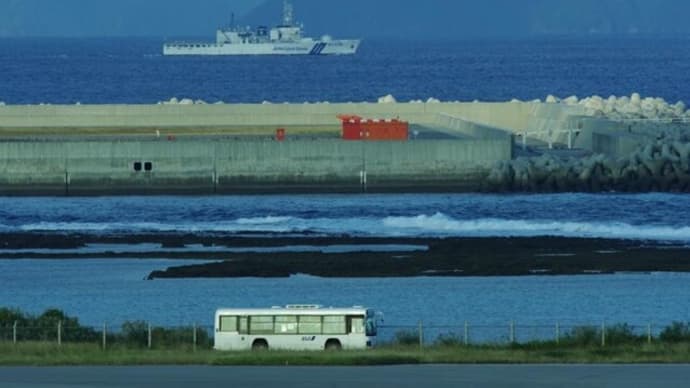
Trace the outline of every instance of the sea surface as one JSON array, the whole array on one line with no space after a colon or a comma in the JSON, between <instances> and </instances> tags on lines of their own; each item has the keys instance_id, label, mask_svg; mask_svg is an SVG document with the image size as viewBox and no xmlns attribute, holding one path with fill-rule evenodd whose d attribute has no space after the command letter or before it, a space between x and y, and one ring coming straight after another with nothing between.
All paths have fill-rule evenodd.
<instances>
[{"instance_id":1,"label":"sea surface","mask_svg":"<svg viewBox=\"0 0 690 388\"><path fill-rule=\"evenodd\" d=\"M690 244L690 195L653 193L649 194L581 194L499 195L477 194L318 195L145 197L52 198L0 198L0 233L27 232L113 234L123 235L141 233L215 233L260 236L285 235L300 236L421 237L514 237L547 236L631 239L658 241L684 245Z\"/></svg>"},{"instance_id":2,"label":"sea surface","mask_svg":"<svg viewBox=\"0 0 690 388\"><path fill-rule=\"evenodd\" d=\"M365 40L358 55L337 57L316 56L276 57L162 57L163 39L148 38L114 39L66 39L52 38L0 39L0 100L8 104L149 103L169 100L173 97L209 101L260 103L267 100L275 103L374 101L390 93L400 101L435 98L445 101L496 101L544 99L549 94L560 96L623 96L638 92L644 96L661 97L670 102L681 100L690 103L690 38L616 37L591 36L585 38L431 41L387 41Z\"/></svg>"},{"instance_id":3,"label":"sea surface","mask_svg":"<svg viewBox=\"0 0 690 388\"><path fill-rule=\"evenodd\" d=\"M155 103L176 97L214 102L323 102L374 101L390 93L400 101L435 98L445 101L495 101L543 99L550 93L558 96L627 95L634 93L690 103L690 38L608 38L595 36L586 38L445 41L439 42L365 41L358 55L349 57L282 57L168 58L161 56L162 39L0 39L0 101L10 104L54 104ZM220 306L268 306L292 303L317 303L325 305L369 305L384 312L387 325L414 325L418 320L456 327L466 320L476 324L504 325L513 320L518 324L549 326L556 323L619 323L664 325L676 320L689 321L690 274L653 274L502 278L326 279L298 276L287 279L143 280L150 271L181 263L168 260L99 260L0 260L0 304L38 313L49 307L61 308L88 324L118 324L128 320L149 320L159 325L210 324L213 311ZM0 198L0 232L123 234L166 232L283 235L429 236L556 236L638 239L678 245L690 244L690 196L673 194L620 195L608 194L510 195L402 195L195 197Z\"/></svg>"}]
</instances>

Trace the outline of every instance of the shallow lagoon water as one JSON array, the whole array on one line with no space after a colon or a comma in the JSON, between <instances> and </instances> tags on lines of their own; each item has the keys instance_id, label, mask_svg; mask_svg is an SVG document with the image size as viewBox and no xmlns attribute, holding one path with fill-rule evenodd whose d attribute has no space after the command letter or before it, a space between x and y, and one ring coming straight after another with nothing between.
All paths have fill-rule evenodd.
<instances>
[{"instance_id":1,"label":"shallow lagoon water","mask_svg":"<svg viewBox=\"0 0 690 388\"><path fill-rule=\"evenodd\" d=\"M506 325L511 321L526 326L563 324L568 325L615 323L666 325L674 321L686 321L690 316L687 296L690 292L690 274L667 273L572 276L463 278L326 279L300 275L281 279L240 278L236 279L143 280L151 270L190 261L156 260L122 260L97 259L93 260L0 260L0 305L18 307L28 312L39 313L48 308L60 308L89 325L117 325L129 320L143 320L167 326L199 324L205 326L212 325L214 310L219 307L259 307L303 303L337 306L365 305L383 311L385 325L415 325L420 319L430 325L461 326L465 320L480 325Z\"/></svg>"}]
</instances>

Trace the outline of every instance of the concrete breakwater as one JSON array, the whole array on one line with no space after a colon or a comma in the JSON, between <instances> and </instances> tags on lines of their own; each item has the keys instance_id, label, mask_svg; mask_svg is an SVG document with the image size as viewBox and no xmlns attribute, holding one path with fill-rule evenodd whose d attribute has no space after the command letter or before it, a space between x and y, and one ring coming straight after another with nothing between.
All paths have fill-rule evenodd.
<instances>
[{"instance_id":1,"label":"concrete breakwater","mask_svg":"<svg viewBox=\"0 0 690 388\"><path fill-rule=\"evenodd\" d=\"M209 105L154 105L0 106L0 195L200 194L318 192L407 192L665 190L689 191L688 143L684 109L668 109L668 122L621 119L619 110L613 118L584 104L521 102L499 103L426 103L393 103ZM373 119L396 118L410 122L412 131L409 141L345 141L338 137L338 114L354 114ZM288 128L286 141L279 141L271 135L278 128ZM557 152L565 147L580 151L575 158L567 158Z\"/></svg>"},{"instance_id":2,"label":"concrete breakwater","mask_svg":"<svg viewBox=\"0 0 690 388\"><path fill-rule=\"evenodd\" d=\"M487 178L484 190L495 192L590 192L612 191L627 192L690 192L690 142L674 140L660 140L640 147L628 156L619 158L600 154L577 158L564 159L550 155L499 162L494 167Z\"/></svg>"}]
</instances>

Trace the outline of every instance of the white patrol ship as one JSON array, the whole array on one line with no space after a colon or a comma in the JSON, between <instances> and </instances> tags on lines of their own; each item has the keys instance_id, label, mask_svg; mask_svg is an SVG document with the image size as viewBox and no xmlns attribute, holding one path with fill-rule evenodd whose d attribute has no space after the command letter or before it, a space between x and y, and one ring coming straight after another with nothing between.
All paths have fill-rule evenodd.
<instances>
[{"instance_id":1,"label":"white patrol ship","mask_svg":"<svg viewBox=\"0 0 690 388\"><path fill-rule=\"evenodd\" d=\"M164 43L163 55L303 55L351 55L356 53L360 44L360 40L335 40L326 35L319 40L302 36L303 26L293 23L293 5L286 0L284 4L283 17L283 24L270 29L262 26L253 31L249 28L233 27L217 30L216 43L189 42Z\"/></svg>"}]
</instances>

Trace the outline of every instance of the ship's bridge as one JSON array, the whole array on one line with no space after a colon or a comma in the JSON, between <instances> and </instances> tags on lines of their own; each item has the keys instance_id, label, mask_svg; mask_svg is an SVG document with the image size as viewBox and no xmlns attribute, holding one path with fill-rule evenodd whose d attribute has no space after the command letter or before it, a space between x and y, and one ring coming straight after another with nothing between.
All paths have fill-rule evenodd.
<instances>
[{"instance_id":1,"label":"ship's bridge","mask_svg":"<svg viewBox=\"0 0 690 388\"><path fill-rule=\"evenodd\" d=\"M302 36L301 29L299 26L279 26L271 29L270 36L271 41L296 41L301 40Z\"/></svg>"}]
</instances>

